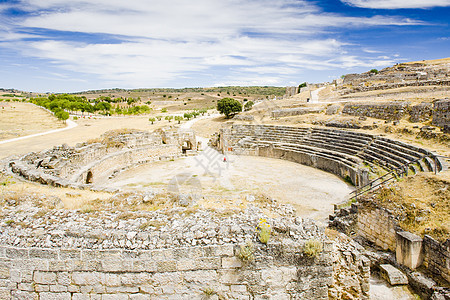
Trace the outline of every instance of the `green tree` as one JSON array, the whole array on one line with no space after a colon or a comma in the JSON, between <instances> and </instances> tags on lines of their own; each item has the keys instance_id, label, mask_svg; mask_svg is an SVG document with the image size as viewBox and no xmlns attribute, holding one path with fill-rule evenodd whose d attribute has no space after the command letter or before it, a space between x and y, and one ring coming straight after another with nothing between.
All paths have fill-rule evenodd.
<instances>
[{"instance_id":1,"label":"green tree","mask_svg":"<svg viewBox=\"0 0 450 300\"><path fill-rule=\"evenodd\" d=\"M162 113L166 113L167 112L167 108L162 108L161 111Z\"/></svg>"},{"instance_id":2,"label":"green tree","mask_svg":"<svg viewBox=\"0 0 450 300\"><path fill-rule=\"evenodd\" d=\"M193 117L193 114L191 113L184 113L184 118L186 118L188 120Z\"/></svg>"},{"instance_id":3,"label":"green tree","mask_svg":"<svg viewBox=\"0 0 450 300\"><path fill-rule=\"evenodd\" d=\"M237 113L242 111L242 104L238 101L232 98L226 98L220 99L217 103L217 109L218 111L226 116L226 118L229 118Z\"/></svg>"},{"instance_id":4,"label":"green tree","mask_svg":"<svg viewBox=\"0 0 450 300\"><path fill-rule=\"evenodd\" d=\"M181 116L175 116L175 121L179 121L178 122L179 125L180 123L183 119L183 117Z\"/></svg>"},{"instance_id":5,"label":"green tree","mask_svg":"<svg viewBox=\"0 0 450 300\"><path fill-rule=\"evenodd\" d=\"M152 117L150 119L149 117L149 121L152 123L150 124L155 124L153 123L157 120L153 117Z\"/></svg>"},{"instance_id":6,"label":"green tree","mask_svg":"<svg viewBox=\"0 0 450 300\"><path fill-rule=\"evenodd\" d=\"M68 119L69 117L69 113L63 110L58 110L55 114L56 117L60 120L64 121Z\"/></svg>"},{"instance_id":7,"label":"green tree","mask_svg":"<svg viewBox=\"0 0 450 300\"><path fill-rule=\"evenodd\" d=\"M204 108L199 111L202 115L203 116L206 112L207 114L207 109Z\"/></svg>"},{"instance_id":8,"label":"green tree","mask_svg":"<svg viewBox=\"0 0 450 300\"><path fill-rule=\"evenodd\" d=\"M248 101L244 106L244 110L247 111L251 110L252 106L253 108L254 102L252 101Z\"/></svg>"},{"instance_id":9,"label":"green tree","mask_svg":"<svg viewBox=\"0 0 450 300\"><path fill-rule=\"evenodd\" d=\"M376 69L372 69L368 72L375 74L378 74L379 71Z\"/></svg>"},{"instance_id":10,"label":"green tree","mask_svg":"<svg viewBox=\"0 0 450 300\"><path fill-rule=\"evenodd\" d=\"M162 117L163 116L158 116L160 115L156 116L156 118L159 120L157 121L161 121Z\"/></svg>"},{"instance_id":11,"label":"green tree","mask_svg":"<svg viewBox=\"0 0 450 300\"><path fill-rule=\"evenodd\" d=\"M192 115L195 119L200 113L200 112L196 110L195 109L192 113Z\"/></svg>"},{"instance_id":12,"label":"green tree","mask_svg":"<svg viewBox=\"0 0 450 300\"><path fill-rule=\"evenodd\" d=\"M171 116L167 116L166 115L165 120L169 120L167 121L171 122L171 120L175 117Z\"/></svg>"}]
</instances>

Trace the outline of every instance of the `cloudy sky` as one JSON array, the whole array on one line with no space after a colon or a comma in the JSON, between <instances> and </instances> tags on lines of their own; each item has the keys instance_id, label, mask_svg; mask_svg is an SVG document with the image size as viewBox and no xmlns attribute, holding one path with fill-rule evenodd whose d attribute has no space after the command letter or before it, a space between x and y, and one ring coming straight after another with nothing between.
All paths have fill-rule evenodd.
<instances>
[{"instance_id":1,"label":"cloudy sky","mask_svg":"<svg viewBox=\"0 0 450 300\"><path fill-rule=\"evenodd\" d=\"M0 87L42 92L69 92L103 88L174 87L220 86L227 85L297 85L302 82L318 82L331 81L343 74L368 71L373 68L379 69L400 62L450 57L450 0L54 0L0 0Z\"/></svg>"}]
</instances>

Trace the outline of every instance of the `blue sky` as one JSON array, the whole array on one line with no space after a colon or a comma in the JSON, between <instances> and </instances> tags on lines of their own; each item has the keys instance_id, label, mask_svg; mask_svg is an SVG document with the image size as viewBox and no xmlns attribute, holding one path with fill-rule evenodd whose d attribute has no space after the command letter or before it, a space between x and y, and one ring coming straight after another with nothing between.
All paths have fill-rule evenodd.
<instances>
[{"instance_id":1,"label":"blue sky","mask_svg":"<svg viewBox=\"0 0 450 300\"><path fill-rule=\"evenodd\" d=\"M0 87L40 92L72 92L92 89L154 87L187 87L235 85L297 85L302 82L318 82L331 81L343 74L364 72L373 68L379 69L401 62L450 57L450 0L229 0L0 0Z\"/></svg>"}]
</instances>

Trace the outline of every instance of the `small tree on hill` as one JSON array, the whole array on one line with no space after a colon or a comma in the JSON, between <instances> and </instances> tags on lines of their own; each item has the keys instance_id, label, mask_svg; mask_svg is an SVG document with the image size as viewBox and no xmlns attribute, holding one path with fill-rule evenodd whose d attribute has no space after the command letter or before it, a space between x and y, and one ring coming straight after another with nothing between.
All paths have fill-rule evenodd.
<instances>
[{"instance_id":1,"label":"small tree on hill","mask_svg":"<svg viewBox=\"0 0 450 300\"><path fill-rule=\"evenodd\" d=\"M246 102L244 106L244 110L247 111L251 110L252 106L253 108L254 103L253 101L250 101Z\"/></svg>"},{"instance_id":2,"label":"small tree on hill","mask_svg":"<svg viewBox=\"0 0 450 300\"><path fill-rule=\"evenodd\" d=\"M181 116L175 116L175 121L179 121L178 122L179 125L180 123L183 119L183 117Z\"/></svg>"},{"instance_id":3,"label":"small tree on hill","mask_svg":"<svg viewBox=\"0 0 450 300\"><path fill-rule=\"evenodd\" d=\"M191 113L184 113L184 118L186 118L188 120L193 117L193 114Z\"/></svg>"},{"instance_id":4,"label":"small tree on hill","mask_svg":"<svg viewBox=\"0 0 450 300\"><path fill-rule=\"evenodd\" d=\"M149 117L149 121L152 123L150 124L155 124L153 123L157 120L153 117L152 117L150 119Z\"/></svg>"},{"instance_id":5,"label":"small tree on hill","mask_svg":"<svg viewBox=\"0 0 450 300\"><path fill-rule=\"evenodd\" d=\"M171 120L175 117L171 116L167 116L166 115L165 120L169 120L167 121L171 122Z\"/></svg>"},{"instance_id":6,"label":"small tree on hill","mask_svg":"<svg viewBox=\"0 0 450 300\"><path fill-rule=\"evenodd\" d=\"M237 113L242 111L242 104L238 101L232 98L226 98L220 99L217 103L217 109L218 111L226 116L226 118L229 118Z\"/></svg>"}]
</instances>

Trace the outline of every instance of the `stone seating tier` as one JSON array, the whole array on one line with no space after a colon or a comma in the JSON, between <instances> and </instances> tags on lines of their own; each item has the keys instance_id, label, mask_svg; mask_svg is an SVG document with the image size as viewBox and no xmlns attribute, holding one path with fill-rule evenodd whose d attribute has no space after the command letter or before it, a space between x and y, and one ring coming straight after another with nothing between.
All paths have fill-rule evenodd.
<instances>
[{"instance_id":1,"label":"stone seating tier","mask_svg":"<svg viewBox=\"0 0 450 300\"><path fill-rule=\"evenodd\" d=\"M268 125L236 125L231 131L233 139L237 140L251 137L255 138L256 142L268 142L277 144L277 147L285 146L294 151L305 151L311 154L315 150L319 155L324 155L331 159L332 156L346 164L354 167L358 160L348 158L350 157L362 159L369 163L374 163L388 169L393 169L403 167L412 161L418 160L426 155L433 155L429 151L397 141L381 137L363 133L332 129L314 128L304 128L280 126ZM435 167L435 160L427 157L417 162L417 166L411 167L414 172L419 171L434 171ZM443 164L436 158L438 171L443 169Z\"/></svg>"}]
</instances>

